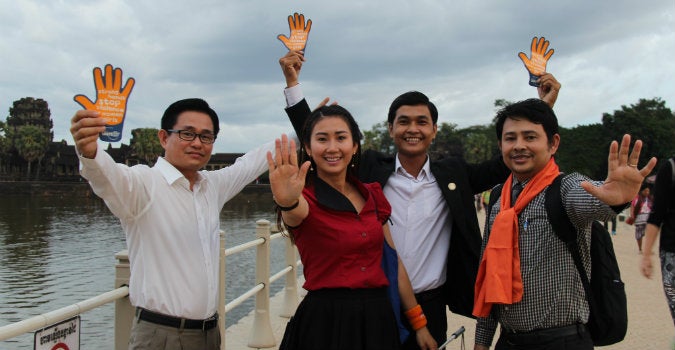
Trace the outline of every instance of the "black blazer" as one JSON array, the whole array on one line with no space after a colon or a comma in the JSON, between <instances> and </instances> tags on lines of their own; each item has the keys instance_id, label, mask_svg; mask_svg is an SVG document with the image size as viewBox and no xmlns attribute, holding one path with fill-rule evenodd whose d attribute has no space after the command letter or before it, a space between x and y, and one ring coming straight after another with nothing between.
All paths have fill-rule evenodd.
<instances>
[{"instance_id":1,"label":"black blazer","mask_svg":"<svg viewBox=\"0 0 675 350\"><path fill-rule=\"evenodd\" d=\"M474 194L483 192L505 181L510 172L500 157L478 164L469 164L458 158L449 158L431 162L430 167L449 208L452 219L452 231L447 262L447 277L444 293L446 302L451 312L473 318L472 313L474 298L474 287L478 269L482 237L475 209ZM362 151L359 167L359 178L363 183L378 182L384 188L395 167L395 157L371 150ZM285 109L298 136L301 137L301 130L311 111L305 99L299 103Z\"/></svg>"}]
</instances>

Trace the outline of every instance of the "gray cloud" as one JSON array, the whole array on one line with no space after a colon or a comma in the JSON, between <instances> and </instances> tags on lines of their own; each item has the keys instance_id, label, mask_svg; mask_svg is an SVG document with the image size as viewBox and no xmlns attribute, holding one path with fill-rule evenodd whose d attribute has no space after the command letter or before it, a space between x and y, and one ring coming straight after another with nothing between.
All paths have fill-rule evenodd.
<instances>
[{"instance_id":1,"label":"gray cloud","mask_svg":"<svg viewBox=\"0 0 675 350\"><path fill-rule=\"evenodd\" d=\"M284 114L283 79L277 61L286 51L275 35L289 33L286 17L297 10L313 20L301 81L311 106L328 95L350 109L364 130L385 119L390 100L404 91L417 90L427 93L438 106L441 120L464 126L488 123L494 114L494 99L516 100L536 96L536 91L527 84L528 75L516 54L520 51L528 53L531 37L544 35L556 51L547 67L563 85L555 110L563 126L598 123L603 112L610 113L641 98L662 97L671 109L675 90L675 64L670 56L675 52L674 8L671 1L561 1L557 2L503 1L382 0L323 3L307 0L288 2L264 0L250 2L194 1L74 1L0 0L0 110L8 111L12 101L28 96L46 99L51 107L55 138L73 143L68 130L70 117L79 107L72 99L75 93L95 97L91 69L110 63L138 80L129 101L123 143L129 140L131 128L158 127L161 114L169 103L184 97L204 97L220 114L223 133L216 143L216 152L241 152L291 129Z\"/></svg>"}]
</instances>

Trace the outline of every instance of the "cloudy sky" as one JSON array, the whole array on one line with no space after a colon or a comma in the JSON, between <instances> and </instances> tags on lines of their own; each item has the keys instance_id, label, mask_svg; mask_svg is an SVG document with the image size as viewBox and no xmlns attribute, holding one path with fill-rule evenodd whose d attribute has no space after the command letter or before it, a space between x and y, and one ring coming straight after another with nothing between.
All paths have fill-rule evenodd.
<instances>
[{"instance_id":1,"label":"cloudy sky","mask_svg":"<svg viewBox=\"0 0 675 350\"><path fill-rule=\"evenodd\" d=\"M546 68L563 84L555 110L563 127L601 122L601 115L638 102L639 98L662 98L670 109L675 109L675 4L672 0L554 1L445 0L297 1L260 0L250 1L49 0L0 1L0 120L6 120L12 102L23 97L43 98L49 103L55 140L73 141L68 130L71 116L79 107L72 98L79 93L95 98L92 69L110 63L137 81L128 103L123 142L129 142L131 128L158 127L162 112L173 101L188 97L203 97L220 115L221 131L215 147L215 152L243 152L290 129L284 111L284 79L277 61L287 50L275 36L289 33L287 16L298 11L313 21L301 78L304 92L312 106L328 95L349 109L365 130L386 119L387 108L394 97L409 90L419 90L429 95L439 108L440 122L454 123L461 127L489 123L494 114L493 102L498 98L513 101L536 96L536 90L527 84L528 74L516 53L529 52L532 36L546 36L555 52Z\"/></svg>"}]
</instances>

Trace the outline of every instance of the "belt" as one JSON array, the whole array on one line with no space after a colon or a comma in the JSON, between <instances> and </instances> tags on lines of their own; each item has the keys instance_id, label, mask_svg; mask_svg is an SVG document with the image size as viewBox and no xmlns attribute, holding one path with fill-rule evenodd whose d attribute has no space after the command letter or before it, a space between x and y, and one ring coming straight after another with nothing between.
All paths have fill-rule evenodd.
<instances>
[{"instance_id":1,"label":"belt","mask_svg":"<svg viewBox=\"0 0 675 350\"><path fill-rule=\"evenodd\" d=\"M572 325L560 327L541 329L525 332L510 331L503 327L502 326L501 336L504 337L507 342L512 345L518 345L531 344L549 341L553 338L563 337L573 335L582 334L587 331L586 325L581 323Z\"/></svg>"},{"instance_id":2,"label":"belt","mask_svg":"<svg viewBox=\"0 0 675 350\"><path fill-rule=\"evenodd\" d=\"M209 330L217 326L218 320L218 315L217 313L207 319L201 320L197 320L174 317L157 313L141 308L136 308L136 314L138 319L144 321L160 325L167 326L179 329L199 329L203 331Z\"/></svg>"}]
</instances>

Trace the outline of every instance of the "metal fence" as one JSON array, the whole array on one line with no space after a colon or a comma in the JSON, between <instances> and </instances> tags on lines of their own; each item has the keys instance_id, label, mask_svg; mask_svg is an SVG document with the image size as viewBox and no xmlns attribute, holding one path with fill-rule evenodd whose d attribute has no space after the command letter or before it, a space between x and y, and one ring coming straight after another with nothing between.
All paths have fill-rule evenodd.
<instances>
[{"instance_id":1,"label":"metal fence","mask_svg":"<svg viewBox=\"0 0 675 350\"><path fill-rule=\"evenodd\" d=\"M285 276L285 287L280 316L289 317L293 315L298 304L297 268L300 264L295 246L285 238L285 267L273 275L270 274L271 255L271 240L282 238L282 233L272 234L270 220L257 220L256 225L256 239L225 250L225 232L220 232L220 262L219 308L219 324L222 342L221 349L225 349L225 319L228 312L250 298L255 297L254 317L247 345L252 348L268 348L276 345L270 319L270 284ZM0 341L45 328L111 302L115 302L115 350L128 349L128 341L134 316L134 308L130 303L128 296L128 286L130 274L128 254L125 249L115 255L117 262L115 268L115 289L75 304L8 325L0 327ZM226 257L254 247L256 248L256 261L255 286L225 305L225 289L227 277L225 272Z\"/></svg>"}]
</instances>

